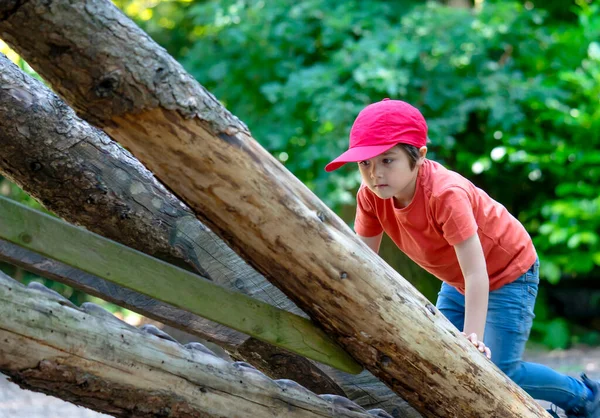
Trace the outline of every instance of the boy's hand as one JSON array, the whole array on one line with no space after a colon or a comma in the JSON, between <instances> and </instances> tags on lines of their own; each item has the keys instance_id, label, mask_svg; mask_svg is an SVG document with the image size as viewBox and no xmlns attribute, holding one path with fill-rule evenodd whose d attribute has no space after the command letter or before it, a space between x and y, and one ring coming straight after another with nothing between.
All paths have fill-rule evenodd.
<instances>
[{"instance_id":1,"label":"boy's hand","mask_svg":"<svg viewBox=\"0 0 600 418\"><path fill-rule=\"evenodd\" d=\"M479 341L476 334L472 333L467 336L463 331L462 334L466 336L469 341L481 352L485 354L488 359L491 359L491 350L487 347L485 345L482 341Z\"/></svg>"}]
</instances>

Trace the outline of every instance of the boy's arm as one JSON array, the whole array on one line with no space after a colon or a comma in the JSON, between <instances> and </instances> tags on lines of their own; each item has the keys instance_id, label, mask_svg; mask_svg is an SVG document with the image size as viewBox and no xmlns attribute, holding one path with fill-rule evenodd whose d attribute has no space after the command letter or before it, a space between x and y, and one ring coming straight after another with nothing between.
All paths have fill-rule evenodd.
<instances>
[{"instance_id":1,"label":"boy's arm","mask_svg":"<svg viewBox=\"0 0 600 418\"><path fill-rule=\"evenodd\" d=\"M368 246L376 253L378 253L382 239L383 233L381 233L377 235L372 237L367 237L361 236L357 234L357 235L360 239L362 241Z\"/></svg>"},{"instance_id":2,"label":"boy's arm","mask_svg":"<svg viewBox=\"0 0 600 418\"><path fill-rule=\"evenodd\" d=\"M484 253L477 232L475 234L454 246L458 261L465 280L465 320L463 332L480 351L490 357L489 350L482 342L483 340L488 307L489 293L489 281Z\"/></svg>"}]
</instances>

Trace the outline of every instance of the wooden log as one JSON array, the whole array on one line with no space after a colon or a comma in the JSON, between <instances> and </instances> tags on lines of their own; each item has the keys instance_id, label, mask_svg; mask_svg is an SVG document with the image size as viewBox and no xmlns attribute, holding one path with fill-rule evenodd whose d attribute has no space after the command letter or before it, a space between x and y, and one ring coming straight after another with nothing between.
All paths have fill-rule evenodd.
<instances>
[{"instance_id":1,"label":"wooden log","mask_svg":"<svg viewBox=\"0 0 600 418\"><path fill-rule=\"evenodd\" d=\"M31 0L14 7L13 1L0 9L0 36L33 66L80 115L102 127L113 138L125 146L181 198L210 228L329 332L347 351L424 415L434 417L522 417L547 416L546 412L462 337L438 311L404 279L358 240L348 227L252 138L246 126L222 107L216 99L189 76L177 62L106 0L83 0L78 2Z\"/></svg>"},{"instance_id":2,"label":"wooden log","mask_svg":"<svg viewBox=\"0 0 600 418\"><path fill-rule=\"evenodd\" d=\"M0 239L0 261L20 267L41 277L60 282L107 301L142 314L147 317L179 329L186 329L191 334L201 337L206 340L217 344L228 351L235 353L238 346L248 339L246 335L222 326L215 334L206 334L213 331L212 323L206 327L208 320L137 292L117 285L101 278L60 262L53 260L4 240ZM231 330L227 333L223 333L222 330Z\"/></svg>"},{"instance_id":3,"label":"wooden log","mask_svg":"<svg viewBox=\"0 0 600 418\"><path fill-rule=\"evenodd\" d=\"M147 296L119 286L95 276L5 241L0 239L0 260L23 268L40 276L61 282L113 303L141 313L148 317L179 329L186 329L190 334L203 336L213 328L205 326L208 320ZM230 357L237 359L250 359L267 375L276 379L285 376L298 376L304 387L318 394L333 394L346 397L344 390L330 377L309 360L282 349L245 336L244 340L240 341L231 335L232 331L228 334L209 335L211 342L218 342L219 346L225 348ZM410 407L400 399L395 402L375 387L362 376L356 377L362 382L354 381L354 376L337 371L337 374L348 376L349 383L344 384L355 397L364 405L373 408L388 409L392 412L405 410ZM337 369L332 369L328 371L335 376ZM410 418L412 414L395 415Z\"/></svg>"},{"instance_id":4,"label":"wooden log","mask_svg":"<svg viewBox=\"0 0 600 418\"><path fill-rule=\"evenodd\" d=\"M300 315L307 316L279 291L248 265L197 219L187 207L160 184L149 171L128 152L116 144L104 133L78 118L68 106L40 82L24 74L5 57L0 56L0 172L21 186L51 210L68 220L151 255L196 272L216 283ZM292 379L319 393L344 394L343 390L326 374L308 360L221 325L131 291L71 269L58 268L51 277L134 310L139 313L185 330L228 349L232 356L254 363L271 377ZM37 255L37 265L27 264L28 256L19 264L40 274L50 272L55 265L41 261ZM277 359L277 363L266 360Z\"/></svg>"},{"instance_id":5,"label":"wooden log","mask_svg":"<svg viewBox=\"0 0 600 418\"><path fill-rule=\"evenodd\" d=\"M217 285L194 274L125 246L0 196L0 238L127 288L251 335L259 339L351 373L359 373L363 369L355 361L309 320Z\"/></svg>"},{"instance_id":6,"label":"wooden log","mask_svg":"<svg viewBox=\"0 0 600 418\"><path fill-rule=\"evenodd\" d=\"M77 118L63 102L39 82L23 73L6 59L0 56L0 170L53 211L72 223L79 224L93 231L154 256L183 266L187 265L219 284L300 315L302 311L261 275L244 262L225 244L193 216L191 211L164 188L147 169L125 150L113 143L107 135ZM80 273L62 275L65 270L38 258L28 265L29 256L25 255L22 266L41 274L52 274L54 278L102 297L226 347L232 356L248 361L273 378L289 378L318 393L350 394L366 408L382 408L399 417L416 418L421 416L403 400L368 372L355 376L331 369L212 322L145 297L137 293L100 280L82 279ZM156 242L167 242L166 246L157 246ZM121 216L124 207L128 216Z\"/></svg>"},{"instance_id":7,"label":"wooden log","mask_svg":"<svg viewBox=\"0 0 600 418\"><path fill-rule=\"evenodd\" d=\"M77 307L45 287L26 288L0 272L0 371L8 375L23 388L37 390L116 417L149 417L168 416L173 418L194 417L283 417L294 418L345 417L365 418L374 416L391 417L380 410L367 411L347 399L330 395L319 396L290 380L273 380L244 362L228 363L200 344L194 343L183 346L165 334L152 329L144 332L121 321L99 306L88 303Z\"/></svg>"}]
</instances>

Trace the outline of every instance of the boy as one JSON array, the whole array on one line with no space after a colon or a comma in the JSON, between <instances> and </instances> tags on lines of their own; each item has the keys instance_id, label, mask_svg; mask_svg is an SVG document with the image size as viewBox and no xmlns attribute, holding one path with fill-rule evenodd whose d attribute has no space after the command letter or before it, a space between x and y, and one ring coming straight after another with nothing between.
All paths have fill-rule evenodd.
<instances>
[{"instance_id":1,"label":"boy","mask_svg":"<svg viewBox=\"0 0 600 418\"><path fill-rule=\"evenodd\" d=\"M360 112L351 129L349 149L326 166L326 171L332 171L349 162L357 162L363 182L358 192L355 232L373 251L378 252L383 233L387 233L397 246L419 265L443 281L437 304L438 309L483 353L514 381L535 398L549 401L565 410L569 418L576 417L600 418L600 384L582 375L582 381L558 373L543 365L523 362L522 356L534 316L533 312L539 279L539 264L534 246L524 227L502 206L465 178L426 158L427 126L422 114L414 107L402 101L386 99L368 106Z\"/></svg>"}]
</instances>

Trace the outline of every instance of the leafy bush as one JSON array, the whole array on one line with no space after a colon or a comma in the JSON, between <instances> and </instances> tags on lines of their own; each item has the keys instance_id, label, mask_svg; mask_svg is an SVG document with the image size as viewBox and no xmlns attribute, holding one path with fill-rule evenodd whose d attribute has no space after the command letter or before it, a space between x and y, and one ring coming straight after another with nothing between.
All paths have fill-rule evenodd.
<instances>
[{"instance_id":1,"label":"leafy bush","mask_svg":"<svg viewBox=\"0 0 600 418\"><path fill-rule=\"evenodd\" d=\"M600 131L599 127L600 65L600 6L581 0L566 11L564 2L536 2L550 11L514 2L485 2L480 11L451 8L435 3L374 1L369 3L348 1L314 0L303 2L280 0L269 2L226 1L187 5L177 14L173 30L194 26L184 39L178 34L175 41L163 43L189 71L250 127L256 139L337 212L348 214L347 205L352 205L360 177L353 166L328 175L322 167L347 146L347 136L355 115L368 103L387 97L405 100L419 106L428 121L431 139L429 156L470 178L518 217L532 235L541 260L541 277L556 284L561 278L598 275L600 263L600 196ZM549 347L564 347L569 341L569 326L547 314L537 320L535 330ZM157 39L167 39L157 23L144 26ZM430 286L424 286L428 297L435 298ZM165 16L158 4L154 15ZM537 303L547 309L543 296Z\"/></svg>"},{"instance_id":2,"label":"leafy bush","mask_svg":"<svg viewBox=\"0 0 600 418\"><path fill-rule=\"evenodd\" d=\"M430 125L430 157L465 175L508 208L530 231L540 256L542 277L554 284L563 278L597 277L600 267L600 121L600 5L578 0L567 11L564 2L535 2L549 11L513 1L484 2L482 9L468 10L417 1L390 2L379 0L368 2L321 0L292 1L288 0L260 1L231 0L198 2L173 2L117 0L117 4L175 56L194 76L249 126L255 138L331 207L349 219L359 178L356 168L350 166L330 174L323 172L325 164L345 149L352 120L366 104L387 97L409 101L421 109ZM558 329L561 336L545 342L553 347L566 344L568 328L563 322L553 322L552 315L543 315L535 330L547 335Z\"/></svg>"},{"instance_id":3,"label":"leafy bush","mask_svg":"<svg viewBox=\"0 0 600 418\"><path fill-rule=\"evenodd\" d=\"M563 274L589 273L600 264L598 179L600 167L599 135L600 51L598 6L580 2L577 22L545 24L547 13L511 2L486 4L479 13L435 4L418 5L383 2L338 2L327 0L296 2L284 0L273 2L210 2L189 7L187 16L196 24L179 58L187 69L249 125L255 137L333 208L352 203L359 178L353 167L331 174L323 173L323 166L346 147L349 128L358 111L368 103L388 97L406 100L420 107L430 124L430 156L466 175L517 215L531 232L543 262L543 276L555 283Z\"/></svg>"}]
</instances>

